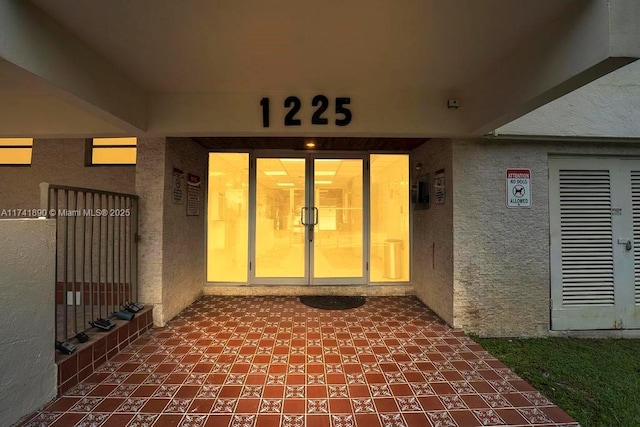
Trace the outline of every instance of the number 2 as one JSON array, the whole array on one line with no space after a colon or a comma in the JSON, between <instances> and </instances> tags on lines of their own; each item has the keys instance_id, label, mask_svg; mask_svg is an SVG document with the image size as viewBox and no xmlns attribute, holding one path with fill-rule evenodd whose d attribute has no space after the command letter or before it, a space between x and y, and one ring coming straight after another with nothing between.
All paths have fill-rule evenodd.
<instances>
[{"instance_id":1,"label":"number 2","mask_svg":"<svg viewBox=\"0 0 640 427\"><path fill-rule=\"evenodd\" d=\"M301 120L294 117L299 111L301 107L301 102L299 98L294 96L290 96L285 99L284 104L284 108L290 108L289 112L286 114L284 122L285 126L301 126Z\"/></svg>"},{"instance_id":2,"label":"number 2","mask_svg":"<svg viewBox=\"0 0 640 427\"><path fill-rule=\"evenodd\" d=\"M312 101L312 107L318 107L314 113L312 117L311 123L315 125L327 125L329 121L327 118L322 117L322 115L328 108L329 104L329 100L326 96L322 95L316 95Z\"/></svg>"}]
</instances>

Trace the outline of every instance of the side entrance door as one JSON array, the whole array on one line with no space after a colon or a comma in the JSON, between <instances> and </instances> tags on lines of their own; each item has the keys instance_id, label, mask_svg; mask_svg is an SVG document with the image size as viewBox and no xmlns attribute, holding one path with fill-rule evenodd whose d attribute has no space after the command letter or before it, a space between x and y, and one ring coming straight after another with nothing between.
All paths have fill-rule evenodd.
<instances>
[{"instance_id":1,"label":"side entrance door","mask_svg":"<svg viewBox=\"0 0 640 427\"><path fill-rule=\"evenodd\" d=\"M609 158L551 158L549 162L551 271L552 330L574 330L640 328L640 160Z\"/></svg>"}]
</instances>

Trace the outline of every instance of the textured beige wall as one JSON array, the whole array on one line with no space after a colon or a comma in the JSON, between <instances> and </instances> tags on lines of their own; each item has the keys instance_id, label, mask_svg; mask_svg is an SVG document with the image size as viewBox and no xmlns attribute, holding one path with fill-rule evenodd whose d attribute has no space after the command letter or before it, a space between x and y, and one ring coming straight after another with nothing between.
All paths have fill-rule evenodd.
<instances>
[{"instance_id":1,"label":"textured beige wall","mask_svg":"<svg viewBox=\"0 0 640 427\"><path fill-rule=\"evenodd\" d=\"M517 119L496 130L496 134L503 135L537 136L596 137L640 138L640 121L637 114L640 109L640 61L636 61L596 80Z\"/></svg>"},{"instance_id":2,"label":"textured beige wall","mask_svg":"<svg viewBox=\"0 0 640 427\"><path fill-rule=\"evenodd\" d=\"M430 196L430 208L426 210L413 210L413 253L412 266L413 270L412 279L416 296L448 323L453 324L453 221L452 178L452 146L450 140L438 140L432 139L412 152L411 157L413 180L421 178L429 178ZM435 171L445 169L445 203L437 206L434 202L433 180ZM417 171L415 166L422 163L422 171Z\"/></svg>"},{"instance_id":3,"label":"textured beige wall","mask_svg":"<svg viewBox=\"0 0 640 427\"><path fill-rule=\"evenodd\" d=\"M138 246L138 278L139 300L146 304L153 304L154 324L159 325L163 324L162 301L163 237L164 230L163 223L163 215L165 199L165 159L166 145L165 138L139 138L137 150L136 183L136 192L139 197L139 234L140 238Z\"/></svg>"},{"instance_id":4,"label":"textured beige wall","mask_svg":"<svg viewBox=\"0 0 640 427\"><path fill-rule=\"evenodd\" d=\"M39 182L45 182L55 184L133 194L135 190L135 166L97 166L85 167L85 139L36 139L34 141L32 165L27 167L0 167L0 209L36 209L40 207Z\"/></svg>"},{"instance_id":5,"label":"textured beige wall","mask_svg":"<svg viewBox=\"0 0 640 427\"><path fill-rule=\"evenodd\" d=\"M140 209L139 278L140 300L145 303L154 305L154 324L161 327L202 294L204 279L204 189L206 174L206 150L188 138L140 138L138 144L138 162L136 180L136 187L140 200ZM199 175L202 179L200 216L186 216L186 187L183 196L183 205L173 204L172 193L172 174L174 166L184 172L184 186L188 173Z\"/></svg>"},{"instance_id":6,"label":"textured beige wall","mask_svg":"<svg viewBox=\"0 0 640 427\"><path fill-rule=\"evenodd\" d=\"M549 249L548 158L552 154L583 155L640 155L640 146L629 144L507 141L485 140L454 140L453 145L454 249L454 326L485 336L531 336L548 335L549 325L550 266ZM531 168L532 208L506 208L506 172L507 168Z\"/></svg>"},{"instance_id":7,"label":"textured beige wall","mask_svg":"<svg viewBox=\"0 0 640 427\"><path fill-rule=\"evenodd\" d=\"M202 295L205 278L205 261L204 257L205 235L205 201L204 197L207 165L207 152L198 144L188 138L168 138L166 144L165 195L164 212L163 255L162 292L164 321L168 321ZM188 172L201 177L200 200L200 216L186 216L187 193L186 184ZM171 179L174 166L184 172L185 189L183 196L183 205L172 204L171 191Z\"/></svg>"},{"instance_id":8,"label":"textured beige wall","mask_svg":"<svg viewBox=\"0 0 640 427\"><path fill-rule=\"evenodd\" d=\"M0 403L1 425L11 425L27 414L38 409L55 397L57 373L54 357L54 312L55 302L54 298L55 224L54 220L30 219L0 220L0 314Z\"/></svg>"},{"instance_id":9,"label":"textured beige wall","mask_svg":"<svg viewBox=\"0 0 640 427\"><path fill-rule=\"evenodd\" d=\"M135 166L85 166L85 139L35 139L32 154L32 166L14 167L0 167L0 213L5 209L18 209L31 210L40 208L40 182L47 182L52 184L117 192L131 194L135 193ZM58 281L64 280L62 249L64 240L62 237L59 241L60 267L58 273ZM77 255L77 277L80 282L82 255L79 251ZM77 221L79 230L83 220L84 219L70 220L72 224ZM69 269L72 268L72 256L68 256ZM61 209L66 207L60 200L57 208ZM89 277L89 267L87 263L85 275ZM72 200L68 208L76 209ZM80 246L81 236L78 232L77 241ZM97 267L93 272L96 280L98 273ZM111 262L105 261L111 269ZM106 280L103 273L101 280ZM0 216L0 218L10 218L7 216ZM18 215L23 218L29 215ZM79 204L83 200L79 197Z\"/></svg>"}]
</instances>

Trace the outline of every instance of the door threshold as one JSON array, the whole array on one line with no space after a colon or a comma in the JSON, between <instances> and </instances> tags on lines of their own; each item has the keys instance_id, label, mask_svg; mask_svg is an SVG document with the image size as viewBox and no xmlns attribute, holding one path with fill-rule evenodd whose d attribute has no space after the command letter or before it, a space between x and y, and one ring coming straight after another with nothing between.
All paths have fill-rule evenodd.
<instances>
[{"instance_id":1,"label":"door threshold","mask_svg":"<svg viewBox=\"0 0 640 427\"><path fill-rule=\"evenodd\" d=\"M415 295L415 290L412 284L379 284L357 285L323 285L319 286L299 285L253 285L241 284L237 285L205 284L203 290L203 295L238 296L254 295L259 296L293 296L316 295L375 296L402 296Z\"/></svg>"}]
</instances>

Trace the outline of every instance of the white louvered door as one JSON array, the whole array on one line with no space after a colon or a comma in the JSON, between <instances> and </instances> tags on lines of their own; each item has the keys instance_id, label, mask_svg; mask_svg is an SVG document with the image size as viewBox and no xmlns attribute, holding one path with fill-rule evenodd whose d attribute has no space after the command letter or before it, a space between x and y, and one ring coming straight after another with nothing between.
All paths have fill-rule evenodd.
<instances>
[{"instance_id":1,"label":"white louvered door","mask_svg":"<svg viewBox=\"0 0 640 427\"><path fill-rule=\"evenodd\" d=\"M640 163L636 160L551 158L550 163L550 202L552 330L565 330L633 328L640 327L637 314L640 274L640 251L635 251L635 243L640 244ZM638 171L635 179L631 176L634 168Z\"/></svg>"},{"instance_id":2,"label":"white louvered door","mask_svg":"<svg viewBox=\"0 0 640 427\"><path fill-rule=\"evenodd\" d=\"M630 302L625 308L625 313L623 317L623 326L626 328L640 328L640 160L622 160L622 172L626 175L629 194L628 198L629 206L631 213L627 222L627 227L630 227L631 231L628 236L632 241L633 248L629 254L633 267L633 277L632 286L625 290L625 297Z\"/></svg>"}]
</instances>

